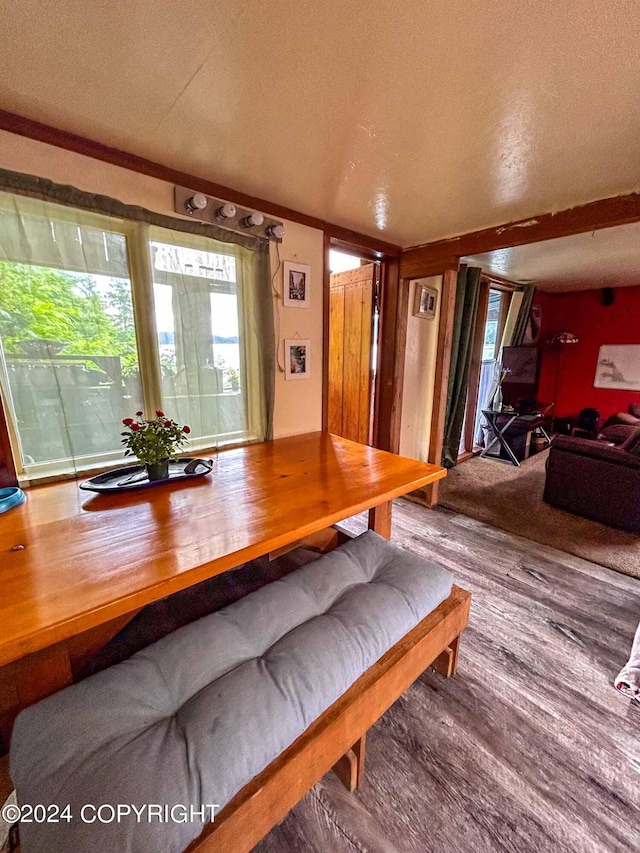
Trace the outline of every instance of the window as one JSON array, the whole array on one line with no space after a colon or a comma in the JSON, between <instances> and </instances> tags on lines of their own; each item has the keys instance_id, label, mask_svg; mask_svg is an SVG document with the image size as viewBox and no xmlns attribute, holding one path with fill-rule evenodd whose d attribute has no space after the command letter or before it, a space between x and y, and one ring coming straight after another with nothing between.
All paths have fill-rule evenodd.
<instances>
[{"instance_id":1,"label":"window","mask_svg":"<svg viewBox=\"0 0 640 853\"><path fill-rule=\"evenodd\" d=\"M510 299L510 294L506 292L491 288L489 294L489 298L486 319L484 329L484 333L482 361L495 360L500 346L500 342L499 338L504 330L504 323L506 319L506 311L508 307Z\"/></svg>"},{"instance_id":2,"label":"window","mask_svg":"<svg viewBox=\"0 0 640 853\"><path fill-rule=\"evenodd\" d=\"M151 241L154 298L158 348L162 374L162 388L164 407L181 421L190 425L194 436L208 441L223 435L230 439L242 437L247 430L242 378L244 371L241 357L240 316L236 276L236 261L234 256L214 253L169 241L171 232L164 233L155 228L152 234L160 239Z\"/></svg>"},{"instance_id":3,"label":"window","mask_svg":"<svg viewBox=\"0 0 640 853\"><path fill-rule=\"evenodd\" d=\"M148 412L160 408L192 429L189 450L265 437L259 357L260 341L252 319L257 286L251 250L203 237L89 213L38 200L0 193L0 388L10 419L10 431L19 474L29 479L76 472L107 464L118 464L123 457L120 441L121 421L141 408Z\"/></svg>"}]
</instances>

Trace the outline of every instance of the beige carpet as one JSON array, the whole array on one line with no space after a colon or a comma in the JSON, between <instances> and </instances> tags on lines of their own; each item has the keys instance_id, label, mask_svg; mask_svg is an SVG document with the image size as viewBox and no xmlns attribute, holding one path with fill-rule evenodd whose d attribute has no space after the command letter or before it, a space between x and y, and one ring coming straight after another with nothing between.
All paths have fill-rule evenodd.
<instances>
[{"instance_id":1,"label":"beige carpet","mask_svg":"<svg viewBox=\"0 0 640 853\"><path fill-rule=\"evenodd\" d=\"M447 478L441 483L440 501L442 505L465 515L635 577L640 577L640 537L574 515L547 505L542 499L545 476L545 464L548 452L542 452L525 461L520 468L497 461L477 458L463 463L449 471Z\"/></svg>"}]
</instances>

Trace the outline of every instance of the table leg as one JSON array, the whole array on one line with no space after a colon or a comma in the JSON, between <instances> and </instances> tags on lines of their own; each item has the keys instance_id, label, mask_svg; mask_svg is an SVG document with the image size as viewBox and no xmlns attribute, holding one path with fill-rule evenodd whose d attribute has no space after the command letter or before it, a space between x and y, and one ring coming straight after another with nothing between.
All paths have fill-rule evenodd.
<instances>
[{"instance_id":1,"label":"table leg","mask_svg":"<svg viewBox=\"0 0 640 853\"><path fill-rule=\"evenodd\" d=\"M13 723L18 713L24 708L71 684L73 680L71 665L67 649L63 642L31 654L19 660L0 667L0 753L8 751Z\"/></svg>"},{"instance_id":2,"label":"table leg","mask_svg":"<svg viewBox=\"0 0 640 853\"><path fill-rule=\"evenodd\" d=\"M537 428L542 432L542 433L546 441L551 445L552 441L551 437L543 425L542 425Z\"/></svg>"},{"instance_id":3,"label":"table leg","mask_svg":"<svg viewBox=\"0 0 640 853\"><path fill-rule=\"evenodd\" d=\"M390 539L391 535L392 507L392 502L387 502L369 510L368 528L373 530L386 539Z\"/></svg>"},{"instance_id":4,"label":"table leg","mask_svg":"<svg viewBox=\"0 0 640 853\"><path fill-rule=\"evenodd\" d=\"M502 446L512 462L515 466L520 467L520 463L506 439L505 434L514 421L517 420L517 414L509 418L509 419L501 429L498 428L497 421L486 417L486 419L494 435L493 439L483 450L480 455L482 458L486 457L490 449L498 442Z\"/></svg>"},{"instance_id":5,"label":"table leg","mask_svg":"<svg viewBox=\"0 0 640 853\"><path fill-rule=\"evenodd\" d=\"M498 440L499 440L501 445L505 450L509 457L513 465L520 467L520 462L505 438L502 431L500 431Z\"/></svg>"}]
</instances>

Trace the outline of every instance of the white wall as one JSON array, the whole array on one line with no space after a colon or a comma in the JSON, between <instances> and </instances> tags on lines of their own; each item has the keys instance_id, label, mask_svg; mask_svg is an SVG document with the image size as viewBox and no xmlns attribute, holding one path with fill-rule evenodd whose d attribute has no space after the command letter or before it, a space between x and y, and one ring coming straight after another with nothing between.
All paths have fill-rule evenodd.
<instances>
[{"instance_id":1,"label":"white wall","mask_svg":"<svg viewBox=\"0 0 640 853\"><path fill-rule=\"evenodd\" d=\"M298 337L311 339L311 377L305 380L285 381L283 372L277 370L274 430L275 437L319 430L322 425L322 368L323 322L322 303L323 281L323 235L321 231L285 220L286 235L280 249L281 261L292 260L311 266L311 304L309 309L283 308L280 298L275 313L275 330L278 343L278 364L284 366L284 339ZM0 167L49 179L61 184L68 184L85 191L106 195L127 204L138 205L162 214L176 216L173 209L173 184L156 179L37 141L0 131ZM282 294L282 266L274 278L274 287ZM275 271L275 255L272 250L272 276Z\"/></svg>"},{"instance_id":2,"label":"white wall","mask_svg":"<svg viewBox=\"0 0 640 853\"><path fill-rule=\"evenodd\" d=\"M427 461L432 416L442 282L442 275L410 280L402 405L400 444L400 454L421 461ZM438 291L436 317L432 320L413 316L413 309L415 292L417 284L424 284Z\"/></svg>"},{"instance_id":3,"label":"white wall","mask_svg":"<svg viewBox=\"0 0 640 853\"><path fill-rule=\"evenodd\" d=\"M322 429L323 301L323 235L321 231L288 221L284 238L280 248L281 265L274 282L279 295L274 306L276 339L278 343L274 435L281 436ZM310 265L311 294L309 309L283 307L281 296L283 289L283 261L293 261ZM311 340L311 374L308 379L286 381L284 375L284 340L297 338Z\"/></svg>"}]
</instances>

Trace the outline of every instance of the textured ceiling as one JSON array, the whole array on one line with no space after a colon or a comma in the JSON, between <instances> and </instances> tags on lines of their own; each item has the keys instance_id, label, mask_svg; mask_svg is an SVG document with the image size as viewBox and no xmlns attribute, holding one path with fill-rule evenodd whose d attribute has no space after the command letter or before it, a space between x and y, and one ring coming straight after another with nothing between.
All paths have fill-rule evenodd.
<instances>
[{"instance_id":1,"label":"textured ceiling","mask_svg":"<svg viewBox=\"0 0 640 853\"><path fill-rule=\"evenodd\" d=\"M482 267L484 271L514 282L525 283L535 283L543 289L555 292L619 286L640 286L640 223L611 228L470 256L464 261Z\"/></svg>"},{"instance_id":2,"label":"textured ceiling","mask_svg":"<svg viewBox=\"0 0 640 853\"><path fill-rule=\"evenodd\" d=\"M402 0L322 0L280 0L276 3L211 0L103 0L101 4L84 0L0 0L2 47L0 54L0 107L97 140L339 224L408 246L640 188L640 4L635 0Z\"/></svg>"}]
</instances>

